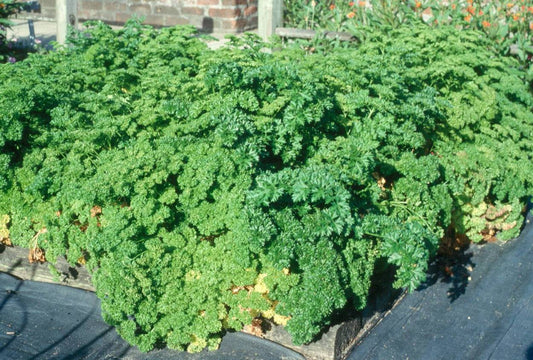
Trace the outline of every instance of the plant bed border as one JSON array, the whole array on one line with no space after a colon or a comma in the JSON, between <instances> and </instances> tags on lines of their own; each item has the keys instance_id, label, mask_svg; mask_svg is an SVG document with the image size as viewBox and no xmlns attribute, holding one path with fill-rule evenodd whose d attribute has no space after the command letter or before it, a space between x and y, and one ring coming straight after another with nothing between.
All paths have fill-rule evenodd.
<instances>
[{"instance_id":1,"label":"plant bed border","mask_svg":"<svg viewBox=\"0 0 533 360\"><path fill-rule=\"evenodd\" d=\"M54 276L47 263L36 262L30 263L28 259L28 249L16 246L7 246L0 243L0 272L4 272L22 280L28 280L65 285L94 292L95 289L91 282L91 276L83 266L72 266L63 258L58 258L57 262L55 266L61 276Z\"/></svg>"},{"instance_id":2,"label":"plant bed border","mask_svg":"<svg viewBox=\"0 0 533 360\"><path fill-rule=\"evenodd\" d=\"M376 283L370 295L368 304L364 310L350 315L347 319L338 320L323 332L319 339L309 344L298 346L292 343L290 335L282 326L274 324L268 321L264 321L265 332L261 334L254 334L250 332L245 332L275 343L299 353L308 360L342 360L346 358L354 346L360 342L367 334L375 326L405 297L406 291L394 290L389 286L391 283L390 272ZM71 266L63 256L58 258L55 267L59 275L54 275L50 270L48 262L30 262L28 258L29 250L18 246L7 246L0 243L0 271L20 279L64 285L89 291L96 292L91 280L91 276L85 267L81 265Z\"/></svg>"}]
</instances>

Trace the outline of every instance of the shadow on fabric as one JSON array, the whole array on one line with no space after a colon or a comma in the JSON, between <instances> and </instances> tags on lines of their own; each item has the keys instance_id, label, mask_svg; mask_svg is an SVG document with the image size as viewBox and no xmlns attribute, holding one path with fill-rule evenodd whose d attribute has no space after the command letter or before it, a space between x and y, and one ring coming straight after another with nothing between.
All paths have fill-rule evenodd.
<instances>
[{"instance_id":1,"label":"shadow on fabric","mask_svg":"<svg viewBox=\"0 0 533 360\"><path fill-rule=\"evenodd\" d=\"M37 360L56 347L60 344L65 342L69 340L69 336L77 330L83 327L86 323L99 309L99 308L96 304L91 307L91 309L84 318L75 325L69 329L64 331L64 335L60 338L41 350L36 354L28 360ZM98 335L91 341L79 350L81 350L96 342L104 336L112 328L110 327L109 329Z\"/></svg>"},{"instance_id":2,"label":"shadow on fabric","mask_svg":"<svg viewBox=\"0 0 533 360\"><path fill-rule=\"evenodd\" d=\"M439 282L450 284L447 295L451 303L457 300L460 296L464 295L469 282L470 275L476 264L472 261L473 255L468 246L458 249L452 254L440 254L431 262L428 268L428 273L426 281L417 290L423 290Z\"/></svg>"},{"instance_id":3,"label":"shadow on fabric","mask_svg":"<svg viewBox=\"0 0 533 360\"><path fill-rule=\"evenodd\" d=\"M0 303L0 313L5 306L7 302L11 300L16 302L21 308L20 313L24 315L22 315L22 322L20 325L19 331L23 331L27 327L28 323L28 317L27 312L23 304L17 301L16 296L23 284L23 280L18 280L15 288L6 290L7 295L4 298ZM16 340L16 336L12 336L6 343L3 343L0 349L0 353L2 352L1 350L7 348L12 342ZM11 266L7 272L8 274L12 272L14 268L20 265L20 260ZM2 244L0 245L4 247L0 249L0 255L4 250L5 246ZM32 272L32 277L34 274Z\"/></svg>"},{"instance_id":4,"label":"shadow on fabric","mask_svg":"<svg viewBox=\"0 0 533 360\"><path fill-rule=\"evenodd\" d=\"M105 330L95 337L89 342L74 352L62 358L62 360L76 360L81 359L90 358L90 354L94 352L92 348L96 344L110 332L114 330L114 328L110 327ZM126 354L129 349L128 347L124 347L124 349L119 353L114 355L114 358L119 359L125 354Z\"/></svg>"},{"instance_id":5,"label":"shadow on fabric","mask_svg":"<svg viewBox=\"0 0 533 360\"><path fill-rule=\"evenodd\" d=\"M533 360L533 342L529 347L527 351L526 350L525 359L528 360Z\"/></svg>"}]
</instances>

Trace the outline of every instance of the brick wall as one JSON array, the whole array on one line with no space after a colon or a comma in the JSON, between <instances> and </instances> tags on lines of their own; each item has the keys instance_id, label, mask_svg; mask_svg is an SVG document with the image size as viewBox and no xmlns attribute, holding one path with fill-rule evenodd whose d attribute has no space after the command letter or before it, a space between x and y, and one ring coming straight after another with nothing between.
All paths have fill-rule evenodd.
<instances>
[{"instance_id":1,"label":"brick wall","mask_svg":"<svg viewBox=\"0 0 533 360\"><path fill-rule=\"evenodd\" d=\"M157 26L168 26L190 24L206 32L235 33L250 30L257 28L258 17L257 8L258 0L78 0L78 17L80 21L89 20L101 20L112 23L121 24L134 15L144 16L144 23ZM39 0L40 8L40 14L32 14L36 17L47 19L55 18L55 0Z\"/></svg>"}]
</instances>

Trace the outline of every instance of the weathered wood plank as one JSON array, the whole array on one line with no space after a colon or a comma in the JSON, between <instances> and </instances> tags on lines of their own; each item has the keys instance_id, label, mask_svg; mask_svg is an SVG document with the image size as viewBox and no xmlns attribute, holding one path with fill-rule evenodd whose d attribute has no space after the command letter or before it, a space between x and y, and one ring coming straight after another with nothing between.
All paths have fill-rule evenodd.
<instances>
[{"instance_id":1,"label":"weathered wood plank","mask_svg":"<svg viewBox=\"0 0 533 360\"><path fill-rule=\"evenodd\" d=\"M281 37L292 38L311 39L316 38L317 34L329 39L338 39L342 41L359 41L354 35L346 32L334 32L330 31L318 32L314 30L310 30L294 28L280 28L280 27L275 30L276 35Z\"/></svg>"},{"instance_id":2,"label":"weathered wood plank","mask_svg":"<svg viewBox=\"0 0 533 360\"><path fill-rule=\"evenodd\" d=\"M24 248L7 246L0 244L0 271L4 272L24 280L31 280L66 285L91 291L96 291L91 281L91 277L87 270L82 266L72 266L67 262L65 258L59 258L55 266L59 273L59 277L52 274L49 268L49 263L37 263L39 262L30 263L28 259L29 250Z\"/></svg>"},{"instance_id":3,"label":"weathered wood plank","mask_svg":"<svg viewBox=\"0 0 533 360\"><path fill-rule=\"evenodd\" d=\"M391 284L394 278L394 273L391 268L378 276L377 283L372 288L368 299L366 308L360 312L351 315L340 323L332 326L320 336L317 340L305 345L294 345L289 334L281 325L270 324L270 329L264 333L264 338L275 342L302 354L307 360L341 360L346 358L353 347L360 342L371 330L375 326L402 300L406 293L405 291L393 289Z\"/></svg>"}]
</instances>

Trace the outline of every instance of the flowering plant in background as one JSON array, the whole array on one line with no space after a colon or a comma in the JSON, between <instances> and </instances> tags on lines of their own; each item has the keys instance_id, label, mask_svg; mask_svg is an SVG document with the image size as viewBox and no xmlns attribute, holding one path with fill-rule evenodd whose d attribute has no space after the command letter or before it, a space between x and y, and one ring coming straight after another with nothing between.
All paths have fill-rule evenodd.
<instances>
[{"instance_id":1,"label":"flowering plant in background","mask_svg":"<svg viewBox=\"0 0 533 360\"><path fill-rule=\"evenodd\" d=\"M16 59L13 55L16 41L8 40L7 37L7 30L11 26L11 22L9 21L8 17L16 13L24 8L24 3L18 2L11 0L0 0L0 62L5 62L7 61L12 63L16 61Z\"/></svg>"},{"instance_id":2,"label":"flowering plant in background","mask_svg":"<svg viewBox=\"0 0 533 360\"><path fill-rule=\"evenodd\" d=\"M16 2L12 0L0 0L0 19L6 19L6 18L22 9L24 7L24 3Z\"/></svg>"},{"instance_id":3,"label":"flowering plant in background","mask_svg":"<svg viewBox=\"0 0 533 360\"><path fill-rule=\"evenodd\" d=\"M491 1L468 0L464 1L453 1L449 3L430 1L425 4L425 11L432 25L449 24L466 29L476 29L484 32L493 43L495 50L502 54L509 54L516 55L523 65L530 66L533 52L533 4L530 0Z\"/></svg>"},{"instance_id":4,"label":"flowering plant in background","mask_svg":"<svg viewBox=\"0 0 533 360\"><path fill-rule=\"evenodd\" d=\"M498 0L492 1L484 0L350 0L286 0L285 5L285 26L328 31L347 31L355 34L360 40L364 40L367 34L377 27L382 28L396 28L403 24L414 24L422 22L430 26L450 25L460 29L476 29L482 31L492 41L494 50L501 54L516 56L524 67L531 68L533 52L533 3L529 0Z\"/></svg>"}]
</instances>

